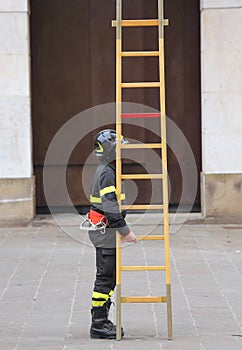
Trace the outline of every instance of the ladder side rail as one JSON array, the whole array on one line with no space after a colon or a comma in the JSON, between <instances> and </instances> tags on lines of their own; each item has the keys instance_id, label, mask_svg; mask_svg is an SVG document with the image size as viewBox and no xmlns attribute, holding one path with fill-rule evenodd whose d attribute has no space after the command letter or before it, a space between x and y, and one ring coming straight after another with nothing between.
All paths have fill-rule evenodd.
<instances>
[{"instance_id":1,"label":"ladder side rail","mask_svg":"<svg viewBox=\"0 0 242 350\"><path fill-rule=\"evenodd\" d=\"M116 28L116 190L119 206L121 209L121 131L122 95L122 89L121 85L122 77L122 58L121 54L122 50L122 29L121 25L122 15L122 0L116 0L116 19L117 23ZM121 238L119 233L117 230L116 235L116 308L116 339L119 340L121 339L121 263L122 259L121 242Z\"/></svg>"},{"instance_id":2,"label":"ladder side rail","mask_svg":"<svg viewBox=\"0 0 242 350\"><path fill-rule=\"evenodd\" d=\"M158 29L159 33L159 65L160 87L160 100L161 122L162 151L162 162L163 184L163 193L164 215L164 241L165 255L166 277L166 284L167 306L168 335L168 339L172 339L172 320L171 297L171 291L170 268L170 245L169 222L168 183L167 168L167 148L166 125L166 116L165 93L165 78L164 55L164 27L163 23L164 19L164 7L163 0L158 0L158 13L159 25Z\"/></svg>"}]
</instances>

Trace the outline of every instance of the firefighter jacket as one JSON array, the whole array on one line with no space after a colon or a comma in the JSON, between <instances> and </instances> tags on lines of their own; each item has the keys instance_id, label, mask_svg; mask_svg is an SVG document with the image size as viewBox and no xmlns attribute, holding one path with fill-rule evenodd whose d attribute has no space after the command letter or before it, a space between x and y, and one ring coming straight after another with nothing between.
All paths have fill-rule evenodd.
<instances>
[{"instance_id":1,"label":"firefighter jacket","mask_svg":"<svg viewBox=\"0 0 242 350\"><path fill-rule=\"evenodd\" d=\"M126 223L125 218L126 213L124 210L121 214L119 207L116 194L116 170L114 164L110 163L111 164L100 164L97 168L92 178L91 185L91 196L90 194L91 209L100 213L104 215L108 223L108 227L118 230L121 235L127 235L130 231L130 230ZM121 198L122 204L125 204L125 199L124 186L122 181L122 189Z\"/></svg>"}]
</instances>

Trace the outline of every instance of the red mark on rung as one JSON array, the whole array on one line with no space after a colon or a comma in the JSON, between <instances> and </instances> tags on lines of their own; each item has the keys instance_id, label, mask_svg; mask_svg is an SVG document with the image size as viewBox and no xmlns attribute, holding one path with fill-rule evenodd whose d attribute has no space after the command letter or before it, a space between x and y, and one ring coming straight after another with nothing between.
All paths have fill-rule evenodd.
<instances>
[{"instance_id":1,"label":"red mark on rung","mask_svg":"<svg viewBox=\"0 0 242 350\"><path fill-rule=\"evenodd\" d=\"M121 117L124 118L160 118L160 113L125 113L121 114Z\"/></svg>"}]
</instances>

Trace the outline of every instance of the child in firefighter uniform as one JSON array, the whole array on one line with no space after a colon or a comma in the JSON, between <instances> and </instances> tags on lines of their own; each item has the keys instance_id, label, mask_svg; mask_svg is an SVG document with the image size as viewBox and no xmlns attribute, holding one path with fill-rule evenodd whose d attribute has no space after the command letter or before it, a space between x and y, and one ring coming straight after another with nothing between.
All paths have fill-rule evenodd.
<instances>
[{"instance_id":1,"label":"child in firefighter uniform","mask_svg":"<svg viewBox=\"0 0 242 350\"><path fill-rule=\"evenodd\" d=\"M116 131L109 129L101 131L97 134L94 140L94 151L100 162L92 178L91 185L91 192L90 196L91 208L88 214L88 219L95 229L89 231L89 237L96 249L96 278L92 295L92 322L90 332L91 338L101 338L112 339L116 338L116 326L108 319L108 315L111 304L111 295L113 294L116 283L116 230L120 233L123 242L136 242L136 237L127 224L125 220L125 212L120 212L116 194L116 163L115 161L116 157L115 153L116 145ZM123 191L123 183L121 197L122 203L125 203L125 195ZM122 137L121 143L127 143L126 139ZM122 328L122 336L125 335Z\"/></svg>"}]
</instances>

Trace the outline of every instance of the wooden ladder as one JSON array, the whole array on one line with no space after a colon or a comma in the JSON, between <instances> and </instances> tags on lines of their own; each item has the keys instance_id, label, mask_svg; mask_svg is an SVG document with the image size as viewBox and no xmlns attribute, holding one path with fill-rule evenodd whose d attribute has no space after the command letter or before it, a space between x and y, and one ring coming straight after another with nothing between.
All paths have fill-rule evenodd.
<instances>
[{"instance_id":1,"label":"wooden ladder","mask_svg":"<svg viewBox=\"0 0 242 350\"><path fill-rule=\"evenodd\" d=\"M122 0L116 0L116 20L112 22L112 26L116 28L116 133L117 137L116 154L116 187L118 200L120 209L137 210L142 210L155 209L163 212L164 218L164 234L158 235L137 236L137 240L160 240L164 241L165 266L122 266L122 259L121 236L117 231L116 239L116 276L117 280L116 289L116 312L117 340L121 340L121 303L167 303L168 339L172 339L172 317L171 294L170 267L170 248L169 225L168 194L167 163L166 124L165 91L164 66L164 26L169 25L168 20L164 19L163 0L158 0L158 19L122 20ZM166 296L122 296L121 291L122 271L148 271L160 270L165 271L166 277ZM163 203L159 205L146 204L132 205L125 206L121 204L121 181L125 179L159 179L162 181L163 193ZM121 153L123 149L146 149L144 148L161 149L162 174L122 174ZM161 143L153 143L121 144L122 126L122 118L160 118ZM159 88L160 104L160 113L140 113L134 114L122 113L122 89L133 88ZM159 76L156 82L122 82L122 57L150 57L155 56L159 57ZM159 34L159 47L158 51L122 51L122 27L149 27L151 26L157 27Z\"/></svg>"}]
</instances>

